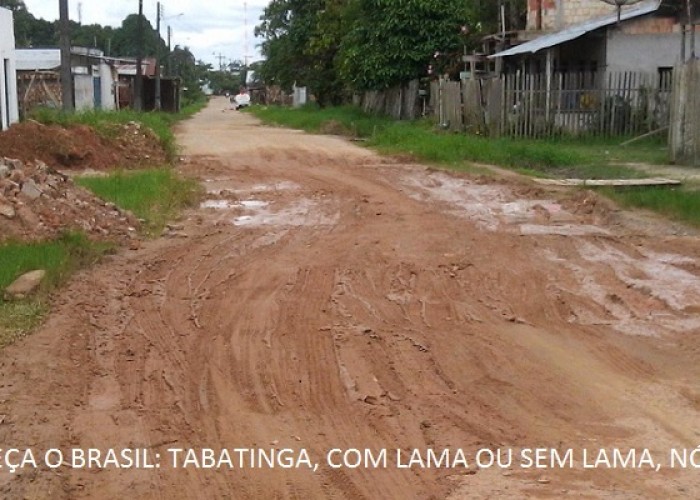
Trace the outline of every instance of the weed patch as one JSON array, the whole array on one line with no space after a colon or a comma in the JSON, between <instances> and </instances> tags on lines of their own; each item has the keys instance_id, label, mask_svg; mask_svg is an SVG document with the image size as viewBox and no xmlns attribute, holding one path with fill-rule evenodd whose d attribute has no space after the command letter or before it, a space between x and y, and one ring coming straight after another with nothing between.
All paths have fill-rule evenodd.
<instances>
[{"instance_id":1,"label":"weed patch","mask_svg":"<svg viewBox=\"0 0 700 500\"><path fill-rule=\"evenodd\" d=\"M178 176L169 168L160 168L137 171L119 171L104 177L80 177L75 179L76 183L88 189L104 200L111 201L121 208L130 211L143 220L147 234L156 235L160 233L168 220L173 218L181 209L192 205L198 200L200 186L193 180L183 179Z\"/></svg>"},{"instance_id":2,"label":"weed patch","mask_svg":"<svg viewBox=\"0 0 700 500\"><path fill-rule=\"evenodd\" d=\"M6 345L26 334L39 324L48 308L45 304L47 294L66 281L69 276L77 270L93 264L114 248L109 244L90 241L83 233L66 233L54 241L26 243L10 242L0 245L0 260L3 264L0 268L0 291L4 289L23 273L33 270L42 269L47 272L45 280L36 296L19 302L6 302L0 295L0 348Z\"/></svg>"},{"instance_id":3,"label":"weed patch","mask_svg":"<svg viewBox=\"0 0 700 500\"><path fill-rule=\"evenodd\" d=\"M645 208L693 225L700 228L700 191L689 188L654 186L650 187L627 188L621 189L606 189L602 191L605 195L615 200L625 207Z\"/></svg>"}]
</instances>

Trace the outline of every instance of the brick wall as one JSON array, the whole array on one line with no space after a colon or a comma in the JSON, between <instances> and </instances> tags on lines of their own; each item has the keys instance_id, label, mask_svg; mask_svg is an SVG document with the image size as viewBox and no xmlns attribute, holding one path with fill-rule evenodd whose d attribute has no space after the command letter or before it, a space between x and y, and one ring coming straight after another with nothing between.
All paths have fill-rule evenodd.
<instances>
[{"instance_id":1,"label":"brick wall","mask_svg":"<svg viewBox=\"0 0 700 500\"><path fill-rule=\"evenodd\" d=\"M542 29L551 31L599 17L615 13L617 8L599 0L528 0L528 9L527 30L535 30L537 27L537 18L538 6L541 2L542 8Z\"/></svg>"}]
</instances>

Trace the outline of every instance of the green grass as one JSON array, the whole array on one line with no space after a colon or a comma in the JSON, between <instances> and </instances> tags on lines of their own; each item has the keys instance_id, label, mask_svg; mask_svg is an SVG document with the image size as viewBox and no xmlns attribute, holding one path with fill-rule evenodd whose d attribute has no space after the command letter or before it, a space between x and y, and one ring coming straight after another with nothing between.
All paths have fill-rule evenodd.
<instances>
[{"instance_id":1,"label":"green grass","mask_svg":"<svg viewBox=\"0 0 700 500\"><path fill-rule=\"evenodd\" d=\"M105 254L112 250L112 244L92 242L83 233L66 233L53 241L29 243L9 242L0 245L0 260L3 264L0 268L0 290L4 289L23 273L33 270L44 269L47 274L36 296L17 302L7 302L0 296L0 347L7 345L29 332L39 324L47 310L46 295L52 290L64 283L69 276L77 270L90 265L97 261Z\"/></svg>"},{"instance_id":2,"label":"green grass","mask_svg":"<svg viewBox=\"0 0 700 500\"><path fill-rule=\"evenodd\" d=\"M177 155L177 146L172 128L174 124L193 115L206 105L206 100L201 100L190 104L182 109L179 113L155 112L138 112L131 110L110 111L92 110L74 113L66 113L60 110L41 108L31 111L30 118L45 124L55 124L65 127L73 125L84 125L92 127L97 133L107 138L114 137L117 127L132 122L138 122L154 131L158 137L165 152L171 160Z\"/></svg>"},{"instance_id":3,"label":"green grass","mask_svg":"<svg viewBox=\"0 0 700 500\"><path fill-rule=\"evenodd\" d=\"M16 303L8 302L0 302L0 349L14 342L27 335L40 324L48 311L48 308L44 301L36 300Z\"/></svg>"},{"instance_id":4,"label":"green grass","mask_svg":"<svg viewBox=\"0 0 700 500\"><path fill-rule=\"evenodd\" d=\"M644 161L663 162L665 153L660 143L650 142L622 148L619 144L622 140L587 139L583 140L567 139L533 140L504 138L498 139L437 130L432 122L427 120L397 122L389 118L366 114L358 108L350 106L320 109L310 106L294 109L279 107L254 107L250 111L268 124L278 124L313 132L337 131L351 136L365 138L367 145L387 154L409 154L417 159L461 170L471 170L474 163L491 164L513 169L529 175L564 178L575 177L590 179L613 178L633 178L643 176L637 170L624 166L625 162Z\"/></svg>"},{"instance_id":5,"label":"green grass","mask_svg":"<svg viewBox=\"0 0 700 500\"><path fill-rule=\"evenodd\" d=\"M172 219L182 208L192 205L197 201L200 189L196 181L179 177L169 168L159 168L136 171L119 171L104 177L80 177L75 180L77 184L87 188L103 199L114 203L121 208L129 210L145 222L144 226L147 234L156 235L160 233L168 220Z\"/></svg>"},{"instance_id":6,"label":"green grass","mask_svg":"<svg viewBox=\"0 0 700 500\"><path fill-rule=\"evenodd\" d=\"M645 208L678 220L700 227L700 191L689 187L641 187L617 189L606 188L600 191L625 207Z\"/></svg>"}]
</instances>

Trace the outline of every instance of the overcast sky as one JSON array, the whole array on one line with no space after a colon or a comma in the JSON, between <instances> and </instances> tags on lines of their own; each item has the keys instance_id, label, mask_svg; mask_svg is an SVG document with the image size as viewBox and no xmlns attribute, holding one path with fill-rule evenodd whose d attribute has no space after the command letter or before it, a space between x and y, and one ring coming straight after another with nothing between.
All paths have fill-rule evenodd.
<instances>
[{"instance_id":1,"label":"overcast sky","mask_svg":"<svg viewBox=\"0 0 700 500\"><path fill-rule=\"evenodd\" d=\"M161 37L166 40L167 30L166 26L171 25L173 34L172 45L188 46L198 60L203 60L218 66L218 54L222 55L228 60L236 59L243 60L245 55L249 56L249 62L260 58L258 46L260 40L254 39L253 30L269 0L163 0L164 16L161 28ZM138 0L97 1L93 0L69 0L70 18L78 22L80 10L83 24L98 24L118 27L126 16L138 12ZM58 19L58 0L24 0L26 6L35 17L50 20ZM157 0L143 0L144 14L155 28L156 22ZM246 54L246 32L248 49Z\"/></svg>"}]
</instances>

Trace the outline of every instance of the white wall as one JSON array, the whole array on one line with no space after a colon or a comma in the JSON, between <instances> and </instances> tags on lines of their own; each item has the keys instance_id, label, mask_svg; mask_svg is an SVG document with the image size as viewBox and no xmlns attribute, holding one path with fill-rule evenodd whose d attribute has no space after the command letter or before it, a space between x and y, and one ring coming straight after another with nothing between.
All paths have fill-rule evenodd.
<instances>
[{"instance_id":1,"label":"white wall","mask_svg":"<svg viewBox=\"0 0 700 500\"><path fill-rule=\"evenodd\" d=\"M610 35L607 44L607 71L632 71L657 72L659 67L672 67L680 62L681 42L681 36L677 33L655 34L627 34L614 30Z\"/></svg>"},{"instance_id":2,"label":"white wall","mask_svg":"<svg viewBox=\"0 0 700 500\"><path fill-rule=\"evenodd\" d=\"M110 111L116 109L115 77L115 74L110 66L104 62L99 65L99 73L101 81L102 109Z\"/></svg>"},{"instance_id":3,"label":"white wall","mask_svg":"<svg viewBox=\"0 0 700 500\"><path fill-rule=\"evenodd\" d=\"M51 70L59 70L61 61L60 49L16 49L16 66L18 71Z\"/></svg>"},{"instance_id":4,"label":"white wall","mask_svg":"<svg viewBox=\"0 0 700 500\"><path fill-rule=\"evenodd\" d=\"M17 122L19 118L18 112L17 83L15 61L15 44L13 22L13 16L11 11L0 7L0 117L0 129L4 129L8 128L10 124Z\"/></svg>"},{"instance_id":5,"label":"white wall","mask_svg":"<svg viewBox=\"0 0 700 500\"><path fill-rule=\"evenodd\" d=\"M82 74L74 74L73 80L74 82L75 107L76 111L81 111L94 109L94 85L93 76L90 74L86 75Z\"/></svg>"}]
</instances>

